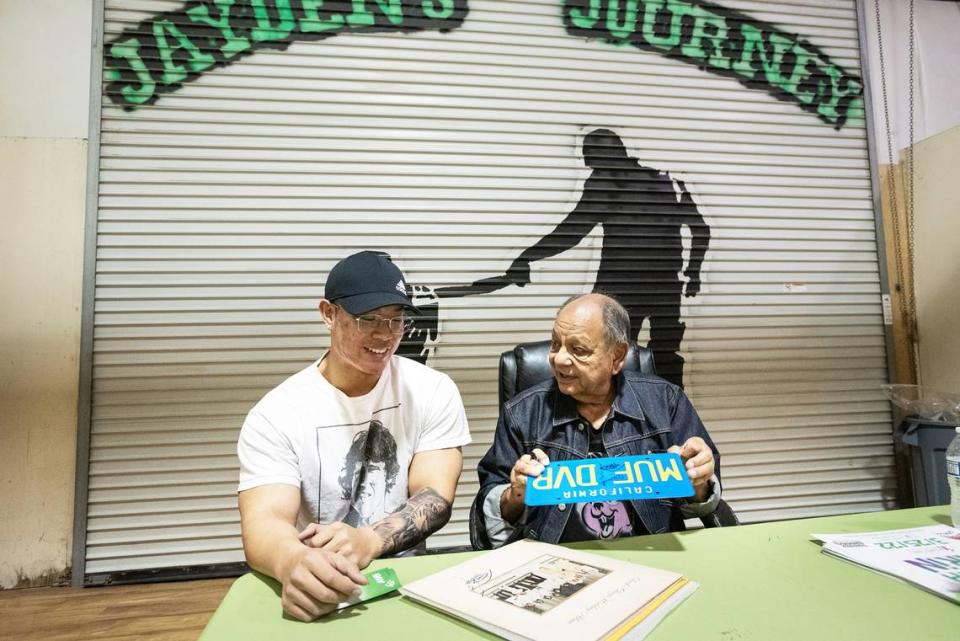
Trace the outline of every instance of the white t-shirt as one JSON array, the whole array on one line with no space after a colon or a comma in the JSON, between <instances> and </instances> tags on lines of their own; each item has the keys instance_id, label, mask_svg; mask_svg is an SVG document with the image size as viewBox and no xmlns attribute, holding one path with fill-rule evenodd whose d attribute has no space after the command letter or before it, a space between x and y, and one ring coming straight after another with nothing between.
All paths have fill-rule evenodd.
<instances>
[{"instance_id":1,"label":"white t-shirt","mask_svg":"<svg viewBox=\"0 0 960 641\"><path fill-rule=\"evenodd\" d=\"M243 425L237 447L241 466L238 492L267 484L288 484L301 488L301 505L297 526L301 528L312 522L327 523L341 520L358 528L377 521L398 509L408 498L408 468L415 453L462 446L471 442L463 404L457 387L447 375L403 357L393 356L374 388L364 396L349 397L329 383L317 369L321 359L297 373L269 392L249 413Z\"/></svg>"}]
</instances>

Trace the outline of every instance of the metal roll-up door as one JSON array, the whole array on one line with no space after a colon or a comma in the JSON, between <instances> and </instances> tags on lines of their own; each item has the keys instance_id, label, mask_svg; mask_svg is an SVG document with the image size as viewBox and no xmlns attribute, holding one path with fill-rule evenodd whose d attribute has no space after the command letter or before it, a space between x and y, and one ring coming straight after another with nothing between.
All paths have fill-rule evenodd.
<instances>
[{"instance_id":1,"label":"metal roll-up door","mask_svg":"<svg viewBox=\"0 0 960 641\"><path fill-rule=\"evenodd\" d=\"M491 442L497 416L497 355L518 342L547 338L555 310L565 298L594 288L613 225L594 224L569 250L531 262L530 283L461 297L442 292L506 273L515 259L556 227L582 201L590 170L583 161L583 138L599 127L615 133L627 153L691 199L710 232L699 294L682 302L684 384L723 455L724 494L744 522L874 510L893 506L895 485L889 410L878 389L887 378L878 261L862 103L848 101L840 119L799 100L748 81L677 54L608 41L610 23L600 20L596 38L570 27L563 0L459 1L441 29L428 18L390 23L385 10L442 12L447 2L366 3L381 27L310 38L293 36L230 57L214 52L212 65L186 11L203 4L211 17L227 6L252 16L256 4L278 25L285 5L300 17L302 2L106 0L104 11L105 86L101 118L91 433L85 571L91 581L129 571L242 562L236 495L236 438L245 413L267 390L314 359L329 343L315 309L328 268L353 249L374 248L389 252L440 319L422 348L430 365L451 375L462 392L473 434L451 523L429 540L431 548L467 545L467 509L478 486L474 467ZM746 22L814 48L851 79L861 77L855 2L798 0L777 2L670 3L719 12L731 30ZM165 19L180 31L160 30L172 51L166 63L185 72L165 86L155 26ZM146 69L113 59L135 37ZM695 245L690 227L680 227L685 258ZM762 52L768 65L778 64L774 37ZM326 2L326 9L353 10L357 4ZM638 220L637 247L648 241Z\"/></svg>"}]
</instances>

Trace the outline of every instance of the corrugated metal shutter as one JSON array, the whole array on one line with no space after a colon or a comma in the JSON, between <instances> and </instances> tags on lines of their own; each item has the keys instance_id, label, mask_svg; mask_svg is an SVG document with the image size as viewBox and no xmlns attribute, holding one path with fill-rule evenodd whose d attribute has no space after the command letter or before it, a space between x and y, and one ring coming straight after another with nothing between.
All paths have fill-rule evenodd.
<instances>
[{"instance_id":1,"label":"corrugated metal shutter","mask_svg":"<svg viewBox=\"0 0 960 641\"><path fill-rule=\"evenodd\" d=\"M464 25L448 32L352 33L256 53L196 79L129 112L103 97L95 314L94 376L86 573L242 561L236 505L236 438L244 414L263 393L317 356L328 342L315 310L325 274L336 260L356 248L386 249L414 283L437 289L502 274L519 253L554 228L577 204L589 172L579 152L584 134L597 126L613 129L638 161L684 181L712 233L699 296L684 300L686 388L723 453L725 494L744 522L890 508L895 492L889 410L878 390L886 371L870 179L862 114L837 129L793 103L656 53L574 36L564 30L560 1L471 1ZM440 335L429 363L453 376L464 396L472 431L454 517L430 542L433 547L467 544L467 508L477 488L475 465L490 443L496 423L497 355L518 342L547 338L555 308L568 296L594 287L604 233L598 225L572 249L533 264L532 284L476 296L440 300ZM860 76L856 14L853 1L724 2L723 5L815 44L843 69ZM185 7L174 1L106 0L105 43L153 16Z\"/></svg>"}]
</instances>

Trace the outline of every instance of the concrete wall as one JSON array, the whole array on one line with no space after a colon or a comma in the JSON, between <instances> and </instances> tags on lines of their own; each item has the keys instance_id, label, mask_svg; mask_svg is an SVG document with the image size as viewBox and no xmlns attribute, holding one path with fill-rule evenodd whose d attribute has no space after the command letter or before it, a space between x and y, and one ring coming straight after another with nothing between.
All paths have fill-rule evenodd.
<instances>
[{"instance_id":1,"label":"concrete wall","mask_svg":"<svg viewBox=\"0 0 960 641\"><path fill-rule=\"evenodd\" d=\"M925 385L960 395L960 334L957 330L960 319L958 308L960 301L960 125L918 143L914 148L915 170L915 279L918 324L920 381Z\"/></svg>"},{"instance_id":2,"label":"concrete wall","mask_svg":"<svg viewBox=\"0 0 960 641\"><path fill-rule=\"evenodd\" d=\"M0 300L4 301L0 335L0 588L62 582L69 572L72 535L84 215L91 39L92 0L0 0L0 224Z\"/></svg>"}]
</instances>

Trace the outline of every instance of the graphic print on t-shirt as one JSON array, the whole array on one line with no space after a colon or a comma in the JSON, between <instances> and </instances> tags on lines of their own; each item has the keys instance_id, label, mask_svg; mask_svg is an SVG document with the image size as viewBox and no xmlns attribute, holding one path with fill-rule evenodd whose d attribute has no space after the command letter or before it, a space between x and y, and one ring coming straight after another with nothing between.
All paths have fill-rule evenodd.
<instances>
[{"instance_id":1,"label":"graphic print on t-shirt","mask_svg":"<svg viewBox=\"0 0 960 641\"><path fill-rule=\"evenodd\" d=\"M606 502L594 502L578 504L579 516L584 529L593 533L595 538L602 539L611 539L632 534L632 528L626 505L622 502L608 501Z\"/></svg>"},{"instance_id":2,"label":"graphic print on t-shirt","mask_svg":"<svg viewBox=\"0 0 960 641\"><path fill-rule=\"evenodd\" d=\"M630 507L623 501L596 501L572 505L573 511L562 533L560 542L569 542L602 539L612 539L624 536L632 536L638 528L631 518ZM606 449L603 443L602 430L591 429L589 437L589 449L585 458L594 459L606 456Z\"/></svg>"},{"instance_id":3,"label":"graphic print on t-shirt","mask_svg":"<svg viewBox=\"0 0 960 641\"><path fill-rule=\"evenodd\" d=\"M394 438L379 420L372 419L367 430L356 433L345 459L339 478L342 494L341 498L349 502L349 509L343 521L352 527L362 527L382 517L385 512L385 499L396 483L399 470L397 455L397 444Z\"/></svg>"}]
</instances>

